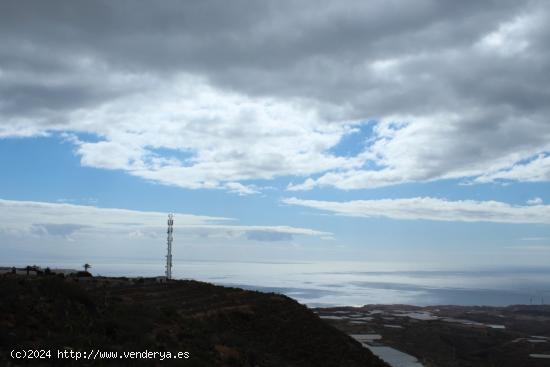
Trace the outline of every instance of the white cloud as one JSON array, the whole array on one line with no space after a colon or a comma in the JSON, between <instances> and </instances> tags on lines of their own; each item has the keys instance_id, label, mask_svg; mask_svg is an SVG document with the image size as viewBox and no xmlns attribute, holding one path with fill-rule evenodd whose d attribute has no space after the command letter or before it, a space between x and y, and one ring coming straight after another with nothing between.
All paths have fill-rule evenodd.
<instances>
[{"instance_id":1,"label":"white cloud","mask_svg":"<svg viewBox=\"0 0 550 367\"><path fill-rule=\"evenodd\" d=\"M0 200L0 233L19 236L32 236L36 237L55 236L74 239L78 235L84 235L90 237L120 236L133 238L144 237L163 239L166 219L166 213L129 210L77 205L39 202ZM226 224L232 219L176 213L176 230L179 236L199 236L217 238L248 238L248 233L268 233L290 238L294 236L330 236L331 233L305 228L286 226L251 226L232 224Z\"/></svg>"},{"instance_id":2,"label":"white cloud","mask_svg":"<svg viewBox=\"0 0 550 367\"><path fill-rule=\"evenodd\" d=\"M541 205L543 204L543 200L539 197L535 197L535 198L530 199L525 202L529 205Z\"/></svg>"},{"instance_id":3,"label":"white cloud","mask_svg":"<svg viewBox=\"0 0 550 367\"><path fill-rule=\"evenodd\" d=\"M502 23L499 27L482 38L477 45L483 50L496 53L505 56L513 56L525 52L529 45L529 31L537 27L537 15L529 17L520 16L510 21Z\"/></svg>"},{"instance_id":4,"label":"white cloud","mask_svg":"<svg viewBox=\"0 0 550 367\"><path fill-rule=\"evenodd\" d=\"M543 120L537 121L516 116L487 116L479 120L478 111L470 115L465 110L460 116L443 114L429 117L413 116L391 116L375 124L373 142L362 155L362 159L375 165L377 169L353 169L328 172L316 179L307 178L303 183L289 185L288 190L295 191L330 186L345 190L380 187L410 182L423 182L444 179L461 179L474 177L474 183L488 183L502 178L517 181L550 181L550 157L539 153L550 151L550 130L546 124L541 130L534 127L543 125ZM491 129L487 121L492 118L500 119L498 130ZM524 144L515 138L528 136L537 144ZM532 158L528 164L521 162L528 158Z\"/></svg>"},{"instance_id":5,"label":"white cloud","mask_svg":"<svg viewBox=\"0 0 550 367\"><path fill-rule=\"evenodd\" d=\"M518 223L529 223L550 224L550 205L522 206L516 206L501 202L493 201L477 201L469 200L455 201L426 197L415 197L417 198L396 199L362 200L341 202L310 200L305 200L294 198L282 199L285 204L302 206L327 211L339 215L355 217L378 218L387 218L403 220L427 220L438 221L471 222Z\"/></svg>"},{"instance_id":6,"label":"white cloud","mask_svg":"<svg viewBox=\"0 0 550 367\"><path fill-rule=\"evenodd\" d=\"M475 179L476 182L484 183L499 180L510 180L530 182L545 182L550 181L550 155L538 155L533 159L526 163L520 163L514 164L507 168L488 173L480 176Z\"/></svg>"},{"instance_id":7,"label":"white cloud","mask_svg":"<svg viewBox=\"0 0 550 367\"><path fill-rule=\"evenodd\" d=\"M107 102L96 108L77 110L68 115L69 123L52 124L36 133L56 132L91 133L100 137L99 141L84 141L73 135L64 135L68 141L74 143L83 166L123 170L133 175L165 184L189 188L205 188L224 189L242 195L259 193L258 188L238 181L258 179L271 179L278 176L295 175L306 176L316 172L358 166L361 162L355 157L339 157L327 152L358 123L346 122L325 123L315 110L298 101L282 101L270 98L252 98L236 93L229 93L212 88L199 78L182 76L164 85L155 85L154 91L131 95ZM2 128L4 135L17 136L24 125L13 121Z\"/></svg>"},{"instance_id":8,"label":"white cloud","mask_svg":"<svg viewBox=\"0 0 550 367\"><path fill-rule=\"evenodd\" d=\"M481 184L501 179L520 181L549 181L550 124L548 64L549 7L542 1L471 2L397 2L400 12L383 0L360 3L351 1L310 3L282 2L276 7L238 2L229 11L207 1L198 6L170 0L163 7L99 1L81 7L64 1L30 11L23 3L0 9L0 56L4 61L0 69L0 137L44 136L52 133L91 134L72 139L83 166L121 170L141 178L179 187L224 189L244 196L260 190L249 181L291 176L290 190L306 190L326 186L347 190L453 178ZM370 140L364 139L356 156L340 157L333 149L363 121L378 120Z\"/></svg>"},{"instance_id":9,"label":"white cloud","mask_svg":"<svg viewBox=\"0 0 550 367\"><path fill-rule=\"evenodd\" d=\"M260 193L255 186L250 185L248 186L243 185L237 182L228 182L223 186L231 192L236 193L241 196Z\"/></svg>"}]
</instances>

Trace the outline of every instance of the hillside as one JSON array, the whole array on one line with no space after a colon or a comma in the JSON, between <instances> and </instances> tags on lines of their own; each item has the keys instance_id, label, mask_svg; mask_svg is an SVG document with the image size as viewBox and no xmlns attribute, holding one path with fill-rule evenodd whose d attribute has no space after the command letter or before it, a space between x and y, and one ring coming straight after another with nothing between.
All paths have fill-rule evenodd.
<instances>
[{"instance_id":1,"label":"hillside","mask_svg":"<svg viewBox=\"0 0 550 367\"><path fill-rule=\"evenodd\" d=\"M18 276L0 277L0 361L13 361L8 354L12 348L87 351L92 349L106 351L154 351L189 352L190 358L183 360L164 360L162 365L209 366L328 366L386 366L367 350L342 332L323 322L316 314L286 296L216 286L194 281L177 281L162 283L144 280L134 282L119 278L64 279L56 276L33 278ZM107 365L109 360L84 361L54 360L41 360L47 365ZM159 361L141 359L139 365L158 365ZM136 359L124 361L128 365L136 365Z\"/></svg>"}]
</instances>

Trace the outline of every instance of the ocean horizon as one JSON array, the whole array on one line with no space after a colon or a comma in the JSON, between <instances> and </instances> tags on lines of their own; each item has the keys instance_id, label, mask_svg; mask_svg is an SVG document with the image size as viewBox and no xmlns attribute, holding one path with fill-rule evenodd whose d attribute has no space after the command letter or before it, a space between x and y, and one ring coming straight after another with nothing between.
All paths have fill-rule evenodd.
<instances>
[{"instance_id":1,"label":"ocean horizon","mask_svg":"<svg viewBox=\"0 0 550 367\"><path fill-rule=\"evenodd\" d=\"M438 305L481 306L504 306L516 304L542 304L550 301L550 268L521 268L505 267L485 269L477 268L463 268L443 269L435 267L413 268L397 263L350 262L342 261L250 262L186 260L174 262L173 279L191 279L208 282L219 285L284 294L310 307L357 306L368 304L404 304L420 306ZM138 260L131 262L103 261L92 262L92 273L97 276L107 276L148 277L164 275L164 267L161 262ZM44 267L79 269L81 264L68 260L37 262L17 262L0 264L2 266L23 266L34 264Z\"/></svg>"}]
</instances>

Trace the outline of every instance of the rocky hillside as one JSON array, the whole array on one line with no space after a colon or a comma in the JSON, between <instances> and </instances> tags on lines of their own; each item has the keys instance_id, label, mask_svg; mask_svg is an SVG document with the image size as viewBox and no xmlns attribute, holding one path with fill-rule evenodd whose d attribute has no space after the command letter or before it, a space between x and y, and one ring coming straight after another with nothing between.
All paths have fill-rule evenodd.
<instances>
[{"instance_id":1,"label":"rocky hillside","mask_svg":"<svg viewBox=\"0 0 550 367\"><path fill-rule=\"evenodd\" d=\"M29 278L13 275L0 278L0 364L13 363L8 351L15 348L87 351L92 349L106 351L154 351L189 352L189 359L163 361L162 365L208 366L316 366L340 366L345 367L386 366L367 350L342 332L323 322L313 312L289 298L278 294L270 294L216 286L194 281L175 281L164 284L146 280L134 281L117 278L65 279L56 276ZM109 365L109 360L84 361L56 360L54 355L52 361L42 360L47 365ZM140 365L159 365L159 360L140 360ZM136 360L124 361L127 365L137 365Z\"/></svg>"}]
</instances>

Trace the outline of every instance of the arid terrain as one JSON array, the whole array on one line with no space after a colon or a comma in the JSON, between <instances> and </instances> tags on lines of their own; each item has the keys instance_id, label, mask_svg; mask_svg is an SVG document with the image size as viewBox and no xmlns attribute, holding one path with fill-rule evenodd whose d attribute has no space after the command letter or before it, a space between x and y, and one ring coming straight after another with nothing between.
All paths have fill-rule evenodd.
<instances>
[{"instance_id":1,"label":"arid terrain","mask_svg":"<svg viewBox=\"0 0 550 367\"><path fill-rule=\"evenodd\" d=\"M387 354L391 360L397 353L397 360L408 361L407 366L444 367L527 367L550 366L550 306L541 305L498 307L468 307L454 306L420 307L401 305L368 305L363 307L320 308L315 310L324 321L351 335L370 349L382 356ZM411 358L398 354L395 350L409 354Z\"/></svg>"}]
</instances>

